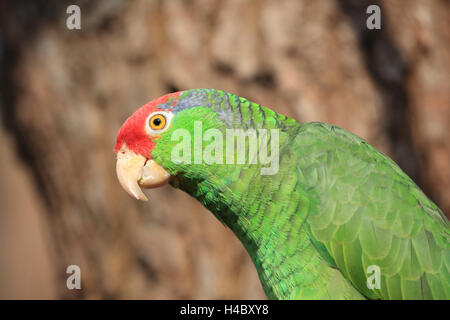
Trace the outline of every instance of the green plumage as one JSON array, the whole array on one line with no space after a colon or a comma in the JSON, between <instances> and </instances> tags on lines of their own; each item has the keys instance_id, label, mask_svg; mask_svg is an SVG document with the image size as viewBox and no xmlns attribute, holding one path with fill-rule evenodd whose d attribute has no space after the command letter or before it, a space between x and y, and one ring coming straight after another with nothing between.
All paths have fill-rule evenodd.
<instances>
[{"instance_id":1,"label":"green plumage","mask_svg":"<svg viewBox=\"0 0 450 320\"><path fill-rule=\"evenodd\" d=\"M172 184L196 198L235 233L249 253L255 265L268 299L450 299L450 263L449 222L440 210L393 161L372 147L367 142L343 129L319 122L302 124L242 98L218 90L198 89L183 92L175 103L176 114L168 131L162 134L153 152L153 158L176 178ZM226 128L257 129L279 129L279 171L273 175L260 175L261 164L218 164L194 163L194 148L192 144L192 163L173 163L171 153L177 141L172 141L171 133L181 128L193 133L195 121L202 121L203 131L213 128L225 133ZM380 289L369 289L367 285L368 269L372 265L380 266ZM204 140L202 148L206 149L208 145Z\"/></svg>"}]
</instances>

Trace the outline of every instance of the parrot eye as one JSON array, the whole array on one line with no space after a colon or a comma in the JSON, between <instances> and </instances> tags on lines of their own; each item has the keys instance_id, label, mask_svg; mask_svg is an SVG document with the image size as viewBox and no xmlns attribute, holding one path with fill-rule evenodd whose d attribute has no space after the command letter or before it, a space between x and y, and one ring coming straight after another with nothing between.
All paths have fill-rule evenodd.
<instances>
[{"instance_id":1,"label":"parrot eye","mask_svg":"<svg viewBox=\"0 0 450 320\"><path fill-rule=\"evenodd\" d=\"M156 130L160 130L165 127L166 120L164 116L160 114L159 114L152 116L152 118L150 120L150 125L152 129Z\"/></svg>"},{"instance_id":2,"label":"parrot eye","mask_svg":"<svg viewBox=\"0 0 450 320\"><path fill-rule=\"evenodd\" d=\"M171 115L166 112L159 111L150 115L147 122L148 131L152 134L159 133L167 129L170 120L170 116Z\"/></svg>"}]
</instances>

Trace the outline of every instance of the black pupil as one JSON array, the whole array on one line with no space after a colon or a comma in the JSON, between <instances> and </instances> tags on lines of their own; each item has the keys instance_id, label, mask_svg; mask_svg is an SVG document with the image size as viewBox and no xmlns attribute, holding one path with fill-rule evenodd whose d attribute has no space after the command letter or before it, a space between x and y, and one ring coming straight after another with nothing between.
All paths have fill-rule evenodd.
<instances>
[{"instance_id":1,"label":"black pupil","mask_svg":"<svg viewBox=\"0 0 450 320\"><path fill-rule=\"evenodd\" d=\"M153 124L156 126L159 126L161 123L162 122L160 118L156 118L153 120Z\"/></svg>"}]
</instances>

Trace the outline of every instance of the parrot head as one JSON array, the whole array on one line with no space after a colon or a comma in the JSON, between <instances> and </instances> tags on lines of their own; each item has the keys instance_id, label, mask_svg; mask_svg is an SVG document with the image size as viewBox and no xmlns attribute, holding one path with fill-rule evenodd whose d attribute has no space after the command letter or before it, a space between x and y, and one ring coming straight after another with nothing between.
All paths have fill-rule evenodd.
<instances>
[{"instance_id":1,"label":"parrot head","mask_svg":"<svg viewBox=\"0 0 450 320\"><path fill-rule=\"evenodd\" d=\"M168 94L152 101L142 106L124 122L118 133L114 150L117 156L116 171L120 184L130 196L138 200L148 201L141 188L155 188L166 184L182 170L187 168L182 164L174 163L171 158L171 152L176 143L172 137L178 128L190 134L194 132L193 125L194 121L201 120L204 125L215 128L223 127L224 122L219 120L215 111L211 108L210 95L203 91L209 89L197 89Z\"/></svg>"},{"instance_id":2,"label":"parrot head","mask_svg":"<svg viewBox=\"0 0 450 320\"><path fill-rule=\"evenodd\" d=\"M172 109L172 104L166 104L177 98L177 93L161 97L146 104L140 108L125 121L118 133L114 150L117 156L116 171L119 181L123 188L133 197L139 200L147 201L146 195L142 192L141 187L151 188L163 185L169 181L170 175L163 167L156 163L152 157L152 152L161 136L171 125L171 120L173 116Z\"/></svg>"}]
</instances>

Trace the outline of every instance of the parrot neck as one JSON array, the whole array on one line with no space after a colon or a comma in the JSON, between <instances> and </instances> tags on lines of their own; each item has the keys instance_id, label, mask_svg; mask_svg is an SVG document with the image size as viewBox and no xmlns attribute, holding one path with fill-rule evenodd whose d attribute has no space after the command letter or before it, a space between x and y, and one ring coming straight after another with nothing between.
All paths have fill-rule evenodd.
<instances>
[{"instance_id":1,"label":"parrot neck","mask_svg":"<svg viewBox=\"0 0 450 320\"><path fill-rule=\"evenodd\" d=\"M245 179L248 172L243 171L239 174L221 175L219 168L213 172L204 172L205 179L192 178L188 173L178 178L173 184L197 199L223 223L228 226L240 240L248 252L254 263L267 297L271 299L291 299L299 297L299 288L313 286L325 288L329 279L333 276L329 271L329 264L324 261L311 241L307 223L305 221L313 204L306 193L302 191L299 183L295 183L291 175L279 175L280 181L273 181L274 177L264 176L257 174L252 175L253 182L240 184L240 179ZM271 190L271 183L278 186Z\"/></svg>"}]
</instances>

